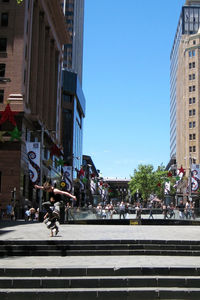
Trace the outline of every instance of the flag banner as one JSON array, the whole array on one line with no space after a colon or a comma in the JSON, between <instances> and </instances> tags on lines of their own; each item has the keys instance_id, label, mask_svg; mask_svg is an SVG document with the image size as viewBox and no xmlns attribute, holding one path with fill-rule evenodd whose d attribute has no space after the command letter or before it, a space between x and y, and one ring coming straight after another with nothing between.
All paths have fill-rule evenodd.
<instances>
[{"instance_id":1,"label":"flag banner","mask_svg":"<svg viewBox=\"0 0 200 300\"><path fill-rule=\"evenodd\" d=\"M96 182L93 180L91 180L90 183L90 189L92 194L95 194L96 192Z\"/></svg>"},{"instance_id":2,"label":"flag banner","mask_svg":"<svg viewBox=\"0 0 200 300\"><path fill-rule=\"evenodd\" d=\"M40 175L41 171L40 166L40 143L38 142L26 142L27 155L29 164L29 172L30 178L33 184L38 184L40 181Z\"/></svg>"},{"instance_id":3,"label":"flag banner","mask_svg":"<svg viewBox=\"0 0 200 300\"><path fill-rule=\"evenodd\" d=\"M63 168L63 180L65 181L66 185L66 190L69 192L73 191L72 190L72 166L65 166L61 167Z\"/></svg>"},{"instance_id":4,"label":"flag banner","mask_svg":"<svg viewBox=\"0 0 200 300\"><path fill-rule=\"evenodd\" d=\"M170 182L165 182L164 191L165 196L166 195L170 194Z\"/></svg>"},{"instance_id":5,"label":"flag banner","mask_svg":"<svg viewBox=\"0 0 200 300\"><path fill-rule=\"evenodd\" d=\"M199 189L200 185L200 165L194 164L192 164L191 169L191 189L194 193L195 192Z\"/></svg>"}]
</instances>

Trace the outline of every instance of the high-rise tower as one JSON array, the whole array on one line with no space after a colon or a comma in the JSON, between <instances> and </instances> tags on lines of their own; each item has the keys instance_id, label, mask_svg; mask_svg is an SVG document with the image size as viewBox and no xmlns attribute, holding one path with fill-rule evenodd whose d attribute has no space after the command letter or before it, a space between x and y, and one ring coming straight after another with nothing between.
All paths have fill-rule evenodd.
<instances>
[{"instance_id":1,"label":"high-rise tower","mask_svg":"<svg viewBox=\"0 0 200 300\"><path fill-rule=\"evenodd\" d=\"M78 169L79 171L82 164L83 124L83 120L85 116L85 99L82 87L83 50L83 42L84 20L84 0L65 0L64 5L64 10L66 22L66 27L69 32L71 39L64 47L63 76L63 84L62 88L63 92L62 99L62 134L64 154L64 159L70 167L71 165L73 170L74 187Z\"/></svg>"},{"instance_id":2,"label":"high-rise tower","mask_svg":"<svg viewBox=\"0 0 200 300\"><path fill-rule=\"evenodd\" d=\"M177 166L180 167L181 165L188 170L189 168L189 157L191 157L195 163L200 164L200 134L199 130L200 126L200 57L200 5L200 0L187 0L185 4L182 8L172 49L170 59L171 63L170 72L170 134L170 154L171 158L175 156L177 161Z\"/></svg>"}]
</instances>

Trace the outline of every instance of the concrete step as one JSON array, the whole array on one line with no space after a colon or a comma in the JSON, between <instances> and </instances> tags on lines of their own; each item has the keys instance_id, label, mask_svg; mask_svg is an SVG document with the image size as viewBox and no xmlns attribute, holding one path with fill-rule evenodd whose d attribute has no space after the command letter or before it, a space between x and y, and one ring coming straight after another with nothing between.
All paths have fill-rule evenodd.
<instances>
[{"instance_id":1,"label":"concrete step","mask_svg":"<svg viewBox=\"0 0 200 300\"><path fill-rule=\"evenodd\" d=\"M86 276L84 277L19 277L21 278L13 277L0 277L0 288L15 289L20 289L27 288L25 289L40 288L80 288L102 288L135 287L150 287L159 288L157 287L199 288L200 286L200 276L135 276L105 276L95 277Z\"/></svg>"},{"instance_id":2,"label":"concrete step","mask_svg":"<svg viewBox=\"0 0 200 300\"><path fill-rule=\"evenodd\" d=\"M69 241L61 240L30 241L24 240L26 241L0 241L0 257L17 256L75 256L116 255L141 255L184 256L200 256L200 241L166 241L162 240L146 241L136 240L132 241L126 240L117 240L111 241L107 240L103 241L98 240L84 241Z\"/></svg>"},{"instance_id":3,"label":"concrete step","mask_svg":"<svg viewBox=\"0 0 200 300\"><path fill-rule=\"evenodd\" d=\"M20 250L10 249L12 250L0 250L0 257L19 256L96 256L121 255L127 256L128 255L151 255L156 256L154 255L165 256L200 256L200 251L186 250L146 250L141 249L135 250L114 250L116 249L110 250L64 250L60 249L54 250L49 249L45 250L34 250L30 249Z\"/></svg>"},{"instance_id":4,"label":"concrete step","mask_svg":"<svg viewBox=\"0 0 200 300\"><path fill-rule=\"evenodd\" d=\"M33 289L0 289L0 299L3 300L47 300L45 299L52 300L85 300L83 299L92 300L96 299L103 300L114 300L118 299L123 300L149 299L147 300L160 299L180 299L184 300L189 299L199 299L200 295L200 288L141 288L127 288L91 288L89 289L85 288L67 289L69 288L61 289L39 289L41 288Z\"/></svg>"},{"instance_id":5,"label":"concrete step","mask_svg":"<svg viewBox=\"0 0 200 300\"><path fill-rule=\"evenodd\" d=\"M48 240L0 240L0 245L87 245L98 244L102 245L115 244L119 245L122 244L131 245L140 244L147 245L152 244L157 245L155 244L164 245L195 245L200 246L200 240L191 240L193 241L187 240L133 240L135 239L127 240L76 240L57 240L51 239L53 240L46 239Z\"/></svg>"},{"instance_id":6,"label":"concrete step","mask_svg":"<svg viewBox=\"0 0 200 300\"><path fill-rule=\"evenodd\" d=\"M119 250L137 250L135 249L141 250L139 249L156 250L189 250L200 251L200 245L187 245L165 244L94 244L92 243L87 245L83 244L76 245L66 244L51 244L53 245L45 244L39 244L37 245L29 243L30 244L18 244L0 245L0 251L7 250L7 251L12 250L23 250L27 249L36 250L58 250L56 249L63 250L114 250L112 249Z\"/></svg>"},{"instance_id":7,"label":"concrete step","mask_svg":"<svg viewBox=\"0 0 200 300\"><path fill-rule=\"evenodd\" d=\"M56 277L71 277L69 278L78 277L100 277L111 276L109 277L130 276L164 276L172 277L174 276L196 277L200 277L200 268L188 267L136 267L113 268L105 267L107 268L101 267L103 268L94 267L96 268L0 268L0 278L11 277L17 278L24 277L49 277L47 278Z\"/></svg>"}]
</instances>

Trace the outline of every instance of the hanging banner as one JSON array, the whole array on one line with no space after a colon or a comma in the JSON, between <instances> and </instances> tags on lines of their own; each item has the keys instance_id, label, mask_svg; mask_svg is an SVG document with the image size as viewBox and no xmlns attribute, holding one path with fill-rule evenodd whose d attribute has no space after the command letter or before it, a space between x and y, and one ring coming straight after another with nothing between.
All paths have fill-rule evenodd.
<instances>
[{"instance_id":1,"label":"hanging banner","mask_svg":"<svg viewBox=\"0 0 200 300\"><path fill-rule=\"evenodd\" d=\"M192 192L196 192L200 187L200 165L194 164L192 164L191 169L191 188Z\"/></svg>"},{"instance_id":2,"label":"hanging banner","mask_svg":"<svg viewBox=\"0 0 200 300\"><path fill-rule=\"evenodd\" d=\"M40 181L40 172L41 174L40 166L40 143L38 142L26 142L27 155L29 164L29 175L31 180L33 184L38 184Z\"/></svg>"},{"instance_id":3,"label":"hanging banner","mask_svg":"<svg viewBox=\"0 0 200 300\"><path fill-rule=\"evenodd\" d=\"M72 191L72 166L64 166L62 167L63 169L63 180L66 184L66 189L69 193L70 192Z\"/></svg>"},{"instance_id":4,"label":"hanging banner","mask_svg":"<svg viewBox=\"0 0 200 300\"><path fill-rule=\"evenodd\" d=\"M166 195L170 194L170 182L165 182L164 189L164 194Z\"/></svg>"}]
</instances>

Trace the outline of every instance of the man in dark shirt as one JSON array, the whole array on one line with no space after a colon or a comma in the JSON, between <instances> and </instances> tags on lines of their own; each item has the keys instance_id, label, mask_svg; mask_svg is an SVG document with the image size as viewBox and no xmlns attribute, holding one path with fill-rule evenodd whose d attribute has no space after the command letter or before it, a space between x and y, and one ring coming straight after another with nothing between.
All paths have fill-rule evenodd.
<instances>
[{"instance_id":1,"label":"man in dark shirt","mask_svg":"<svg viewBox=\"0 0 200 300\"><path fill-rule=\"evenodd\" d=\"M183 200L182 199L177 207L179 211L179 215L180 219L184 219L185 215L184 213L185 209L185 204L183 204Z\"/></svg>"}]
</instances>

